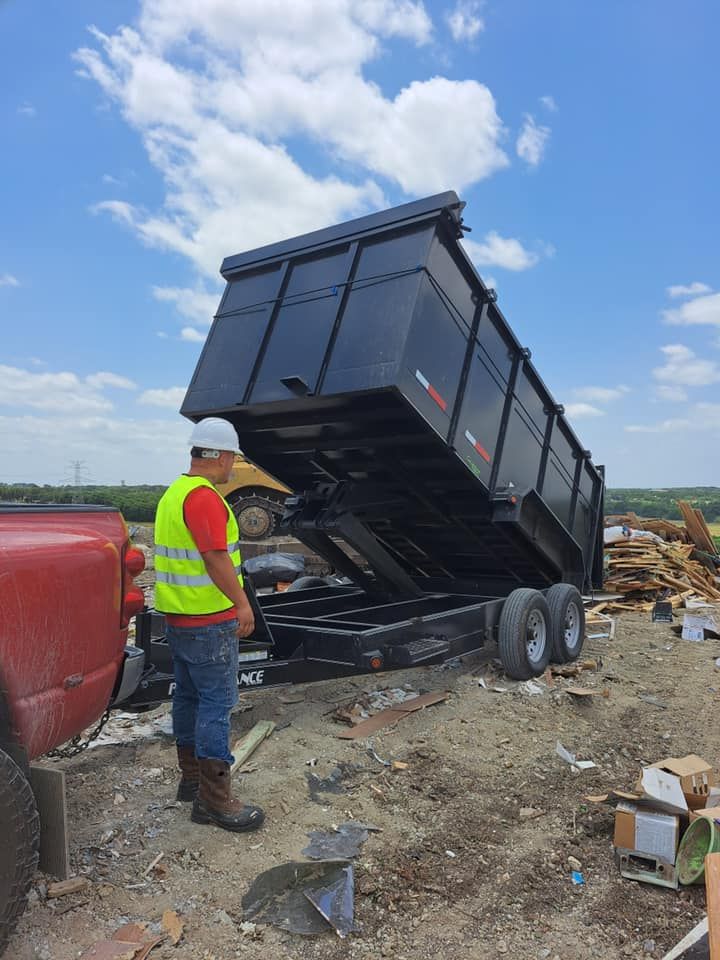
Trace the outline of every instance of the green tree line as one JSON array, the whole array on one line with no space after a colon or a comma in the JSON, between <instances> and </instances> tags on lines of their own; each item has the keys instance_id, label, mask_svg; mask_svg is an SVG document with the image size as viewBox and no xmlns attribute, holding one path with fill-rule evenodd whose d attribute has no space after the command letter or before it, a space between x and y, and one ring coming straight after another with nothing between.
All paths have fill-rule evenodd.
<instances>
[{"instance_id":1,"label":"green tree line","mask_svg":"<svg viewBox=\"0 0 720 960\"><path fill-rule=\"evenodd\" d=\"M681 520L681 515L677 505L677 500L687 500L695 507L701 509L707 522L720 522L720 487L692 487L686 488L648 489L632 488L607 490L605 496L605 514L622 514L631 511L642 517L656 517L672 520Z\"/></svg>"},{"instance_id":2,"label":"green tree line","mask_svg":"<svg viewBox=\"0 0 720 960\"><path fill-rule=\"evenodd\" d=\"M0 484L0 502L47 504L51 503L62 504L80 503L111 506L120 509L126 520L133 522L153 522L158 501L166 489L162 486L139 485L135 486L65 485L61 486L26 484Z\"/></svg>"},{"instance_id":3,"label":"green tree line","mask_svg":"<svg viewBox=\"0 0 720 960\"><path fill-rule=\"evenodd\" d=\"M79 486L65 485L61 486L26 484L0 484L0 501L38 503L80 503L99 504L117 507L130 522L153 522L158 501L166 488L162 486L101 486L95 485ZM626 488L608 489L605 494L605 514L620 514L632 511L643 517L660 517L672 520L680 520L681 516L677 506L677 499L687 500L702 510L708 522L720 522L720 487L693 487L658 489Z\"/></svg>"}]
</instances>

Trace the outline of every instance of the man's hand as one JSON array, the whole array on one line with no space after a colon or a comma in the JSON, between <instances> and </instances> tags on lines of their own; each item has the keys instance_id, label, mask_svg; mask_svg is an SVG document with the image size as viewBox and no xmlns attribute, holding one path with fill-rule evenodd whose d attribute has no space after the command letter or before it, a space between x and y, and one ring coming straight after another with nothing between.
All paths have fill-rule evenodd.
<instances>
[{"instance_id":1,"label":"man's hand","mask_svg":"<svg viewBox=\"0 0 720 960\"><path fill-rule=\"evenodd\" d=\"M237 635L240 640L245 639L252 635L255 629L255 621L253 612L246 598L244 605L237 609L237 616L238 620Z\"/></svg>"}]
</instances>

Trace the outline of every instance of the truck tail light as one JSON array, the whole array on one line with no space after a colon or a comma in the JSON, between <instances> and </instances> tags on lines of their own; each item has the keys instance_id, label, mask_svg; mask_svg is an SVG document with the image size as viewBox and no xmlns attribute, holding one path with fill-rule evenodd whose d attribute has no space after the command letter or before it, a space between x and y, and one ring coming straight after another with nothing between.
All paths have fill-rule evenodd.
<instances>
[{"instance_id":1,"label":"truck tail light","mask_svg":"<svg viewBox=\"0 0 720 960\"><path fill-rule=\"evenodd\" d=\"M145 603L143 591L133 580L145 569L145 556L138 548L128 547L125 552L123 567L122 592L121 628L126 628L131 618L142 610Z\"/></svg>"}]
</instances>

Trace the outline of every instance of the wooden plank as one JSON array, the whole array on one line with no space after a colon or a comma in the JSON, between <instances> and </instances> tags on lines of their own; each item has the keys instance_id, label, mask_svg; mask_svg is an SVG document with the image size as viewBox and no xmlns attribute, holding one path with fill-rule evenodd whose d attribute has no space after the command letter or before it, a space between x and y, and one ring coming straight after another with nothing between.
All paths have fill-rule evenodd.
<instances>
[{"instance_id":1,"label":"wooden plank","mask_svg":"<svg viewBox=\"0 0 720 960\"><path fill-rule=\"evenodd\" d=\"M271 721L259 721L246 735L236 742L232 750L235 759L231 767L231 774L246 762L264 740L272 734L275 728L275 723Z\"/></svg>"},{"instance_id":2,"label":"wooden plank","mask_svg":"<svg viewBox=\"0 0 720 960\"><path fill-rule=\"evenodd\" d=\"M39 869L61 881L68 879L71 873L66 798L65 775L64 771L47 765L30 764L30 780L37 805L41 824Z\"/></svg>"},{"instance_id":3,"label":"wooden plank","mask_svg":"<svg viewBox=\"0 0 720 960\"><path fill-rule=\"evenodd\" d=\"M383 711L347 730L344 730L338 734L338 738L353 740L367 737L384 728L394 724L403 719L411 713L443 701L447 699L448 693L428 693L406 701L391 708Z\"/></svg>"},{"instance_id":4,"label":"wooden plank","mask_svg":"<svg viewBox=\"0 0 720 960\"><path fill-rule=\"evenodd\" d=\"M710 960L720 960L720 853L710 853L705 858L705 874L706 896L708 916L708 936L710 955Z\"/></svg>"}]
</instances>

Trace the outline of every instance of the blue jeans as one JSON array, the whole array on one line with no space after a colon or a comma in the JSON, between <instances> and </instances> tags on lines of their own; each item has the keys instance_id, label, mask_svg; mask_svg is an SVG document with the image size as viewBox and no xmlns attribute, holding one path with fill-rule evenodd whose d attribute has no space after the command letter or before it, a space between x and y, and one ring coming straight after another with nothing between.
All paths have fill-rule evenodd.
<instances>
[{"instance_id":1,"label":"blue jeans","mask_svg":"<svg viewBox=\"0 0 720 960\"><path fill-rule=\"evenodd\" d=\"M173 732L179 746L194 746L198 758L218 759L232 764L233 758L229 750L230 712L238 701L238 639L236 633L238 621L234 619L220 623L196 628L167 626L166 637L172 654L175 683L172 708Z\"/></svg>"}]
</instances>

